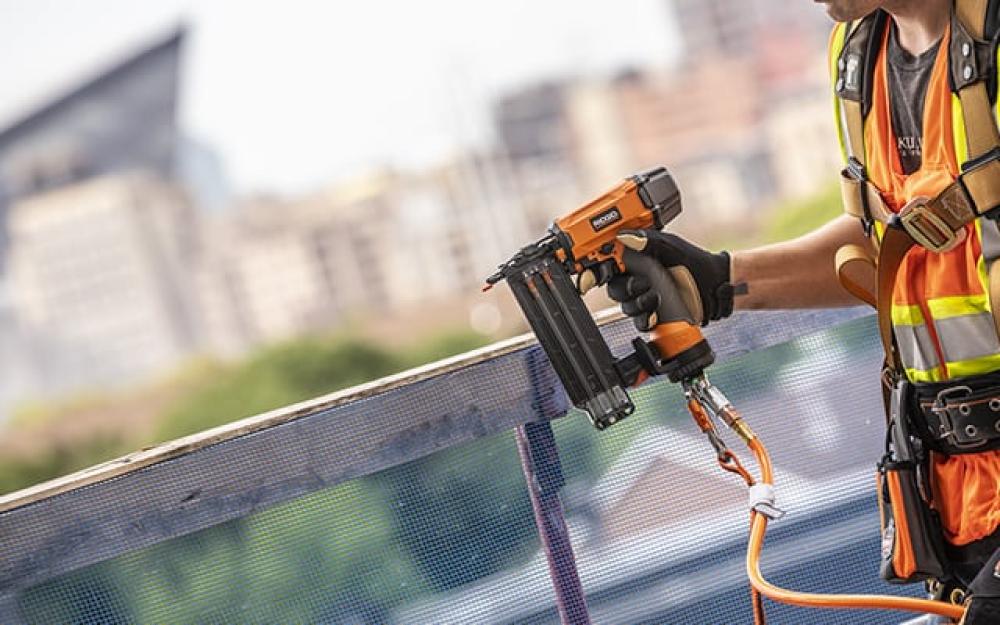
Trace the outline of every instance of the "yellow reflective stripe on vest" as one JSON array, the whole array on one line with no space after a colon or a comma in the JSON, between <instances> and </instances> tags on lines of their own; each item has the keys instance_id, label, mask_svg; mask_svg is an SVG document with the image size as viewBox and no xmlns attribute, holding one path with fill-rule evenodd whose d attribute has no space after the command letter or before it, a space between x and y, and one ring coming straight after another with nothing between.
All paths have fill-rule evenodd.
<instances>
[{"instance_id":1,"label":"yellow reflective stripe on vest","mask_svg":"<svg viewBox=\"0 0 1000 625\"><path fill-rule=\"evenodd\" d=\"M933 319L938 320L966 315L975 315L989 310L988 296L983 295L969 295L935 298L927 300L927 307Z\"/></svg>"},{"instance_id":2,"label":"yellow reflective stripe on vest","mask_svg":"<svg viewBox=\"0 0 1000 625\"><path fill-rule=\"evenodd\" d=\"M921 308L917 305L903 305L893 304L891 312L892 322L894 326L901 325L906 325L910 326L923 325L925 321Z\"/></svg>"},{"instance_id":3,"label":"yellow reflective stripe on vest","mask_svg":"<svg viewBox=\"0 0 1000 625\"><path fill-rule=\"evenodd\" d=\"M927 371L923 371L910 368L904 368L907 378L910 382L917 383L928 383L941 382L947 379L942 375L940 367Z\"/></svg>"},{"instance_id":4,"label":"yellow reflective stripe on vest","mask_svg":"<svg viewBox=\"0 0 1000 625\"><path fill-rule=\"evenodd\" d=\"M837 94L835 86L838 74L837 63L846 41L849 24L845 23L837 23L832 34L829 61L831 91L833 96L835 126L837 130L837 136L843 160L846 164L849 156L847 148L846 132L843 125L842 102Z\"/></svg>"},{"instance_id":5,"label":"yellow reflective stripe on vest","mask_svg":"<svg viewBox=\"0 0 1000 625\"><path fill-rule=\"evenodd\" d=\"M984 358L980 358L972 361L947 363L947 379L939 366L924 370L913 367L905 367L905 372L908 380L915 383L924 383L941 382L946 380L980 375L1000 370L1000 354Z\"/></svg>"},{"instance_id":6,"label":"yellow reflective stripe on vest","mask_svg":"<svg viewBox=\"0 0 1000 625\"><path fill-rule=\"evenodd\" d=\"M1000 98L997 98L996 107L996 117L999 125L1000 123ZM997 67L998 74L1000 74L1000 47L998 47L997 50L996 69Z\"/></svg>"},{"instance_id":7,"label":"yellow reflective stripe on vest","mask_svg":"<svg viewBox=\"0 0 1000 625\"><path fill-rule=\"evenodd\" d=\"M892 305L892 320L900 357L909 378L916 382L941 381L945 372L952 378L991 372L1000 367L1000 345L989 304L989 297L984 295L935 298L927 300L927 307L939 341L945 362L943 370L922 310L918 305Z\"/></svg>"},{"instance_id":8,"label":"yellow reflective stripe on vest","mask_svg":"<svg viewBox=\"0 0 1000 625\"><path fill-rule=\"evenodd\" d=\"M1000 366L1000 345L987 294L980 295L939 298L928 300L928 307L934 320L935 328L942 348L949 377L960 377L991 372Z\"/></svg>"},{"instance_id":9,"label":"yellow reflective stripe on vest","mask_svg":"<svg viewBox=\"0 0 1000 625\"><path fill-rule=\"evenodd\" d=\"M972 361L948 363L947 367L950 378L958 378L991 373L1000 370L1000 354L995 354L988 357L978 358Z\"/></svg>"},{"instance_id":10,"label":"yellow reflective stripe on vest","mask_svg":"<svg viewBox=\"0 0 1000 625\"><path fill-rule=\"evenodd\" d=\"M981 252L977 262L977 275L983 288L984 292L989 293L989 279L987 259L987 247L996 247L1000 242L1000 238L996 238L1000 233L996 229L996 223L989 220L984 229L984 219L978 219L974 222L975 234L980 243L980 248Z\"/></svg>"},{"instance_id":11,"label":"yellow reflective stripe on vest","mask_svg":"<svg viewBox=\"0 0 1000 625\"><path fill-rule=\"evenodd\" d=\"M956 158L956 162L960 165L964 163L968 160L968 148L964 118L963 108L960 99L956 94L952 94L952 123L953 139Z\"/></svg>"},{"instance_id":12,"label":"yellow reflective stripe on vest","mask_svg":"<svg viewBox=\"0 0 1000 625\"><path fill-rule=\"evenodd\" d=\"M941 368L939 359L922 311L919 305L903 305L893 304L891 311L892 323L900 358L909 379L915 382L928 382L942 380L944 372Z\"/></svg>"}]
</instances>

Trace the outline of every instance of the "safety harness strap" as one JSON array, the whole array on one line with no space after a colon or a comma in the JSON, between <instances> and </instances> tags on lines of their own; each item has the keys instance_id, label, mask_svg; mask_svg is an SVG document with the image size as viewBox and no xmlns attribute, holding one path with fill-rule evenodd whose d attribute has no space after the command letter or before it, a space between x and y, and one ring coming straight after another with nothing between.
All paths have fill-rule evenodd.
<instances>
[{"instance_id":1,"label":"safety harness strap","mask_svg":"<svg viewBox=\"0 0 1000 625\"><path fill-rule=\"evenodd\" d=\"M842 100L844 123L848 138L847 146L848 152L862 167L866 164L865 158L864 141L864 115L863 106L861 102L850 100Z\"/></svg>"},{"instance_id":2,"label":"safety harness strap","mask_svg":"<svg viewBox=\"0 0 1000 625\"><path fill-rule=\"evenodd\" d=\"M888 14L880 9L862 19L846 25L847 31L837 64L838 77L834 85L839 105L845 149L849 164L841 173L841 189L845 211L860 220L867 236L877 245L877 240L873 235L874 222L878 220L885 221L890 216L877 189L868 183L866 171L866 154L864 138L864 120L871 106L874 69L878 54L878 47L888 23Z\"/></svg>"},{"instance_id":3,"label":"safety harness strap","mask_svg":"<svg viewBox=\"0 0 1000 625\"><path fill-rule=\"evenodd\" d=\"M848 214L860 220L865 224L866 220L870 220L866 227L866 234L871 234L867 230L876 220L887 224L892 217L892 213L885 204L877 188L856 172L851 170L855 168L855 162L851 164L841 172L840 180L844 211Z\"/></svg>"},{"instance_id":4,"label":"safety harness strap","mask_svg":"<svg viewBox=\"0 0 1000 625\"><path fill-rule=\"evenodd\" d=\"M993 115L986 79L988 69L995 71L992 43L984 40L990 0L956 0L952 21L952 38L949 52L952 85L962 102L970 161L975 161L1000 145L1000 133Z\"/></svg>"},{"instance_id":5,"label":"safety harness strap","mask_svg":"<svg viewBox=\"0 0 1000 625\"><path fill-rule=\"evenodd\" d=\"M991 43L982 39L990 0L956 0L952 21L952 39L950 49L950 79L961 103L969 158L962 166L962 172L957 180L934 198L911 206L896 218L885 204L877 188L870 184L865 171L864 120L870 97L870 78L878 52L873 43L882 39L887 19L880 10L851 27L838 61L837 93L839 97L848 163L840 178L845 212L861 220L866 233L871 237L874 220L901 227L919 244L937 253L951 246L964 226L1000 206L1000 136L990 99L986 80L990 72L995 71Z\"/></svg>"},{"instance_id":6,"label":"safety harness strap","mask_svg":"<svg viewBox=\"0 0 1000 625\"><path fill-rule=\"evenodd\" d=\"M860 298L868 303L875 302L888 371L893 378L902 369L892 338L891 306L896 277L903 259L911 247L918 244L932 251L941 252L954 245L966 225L1000 207L1000 135L987 87L988 73L997 71L991 44L983 39L990 0L956 0L952 20L952 40L949 50L951 83L961 103L969 157L956 181L931 200L914 201L898 214L894 214L885 203L878 189L868 181L865 169L864 122L870 77L852 77L848 68L863 68L868 76L874 71L875 41L881 41L887 19L880 11L851 26L838 62L839 75L836 85L849 163L840 177L845 212L859 219L866 232L878 246L876 293ZM990 267L990 298L994 310L1000 310L1000 262ZM846 276L849 272L839 263L858 260L856 253L838 254L838 276ZM888 225L880 242L872 236L875 220ZM855 294L857 283L842 282L847 290ZM1000 319L994 314L994 320L1000 332Z\"/></svg>"},{"instance_id":7,"label":"safety harness strap","mask_svg":"<svg viewBox=\"0 0 1000 625\"><path fill-rule=\"evenodd\" d=\"M875 291L876 265L875 260L867 250L855 244L850 244L840 247L836 254L836 267L839 281L844 288L855 297L873 307L876 307ZM1000 271L997 278L1000 279Z\"/></svg>"},{"instance_id":8,"label":"safety harness strap","mask_svg":"<svg viewBox=\"0 0 1000 625\"><path fill-rule=\"evenodd\" d=\"M896 346L893 340L891 312L893 292L898 271L906 254L916 242L905 231L895 228L888 228L882 239L877 260L876 294L876 307L879 332L885 355L885 363L888 373L887 377L894 381L902 367Z\"/></svg>"}]
</instances>

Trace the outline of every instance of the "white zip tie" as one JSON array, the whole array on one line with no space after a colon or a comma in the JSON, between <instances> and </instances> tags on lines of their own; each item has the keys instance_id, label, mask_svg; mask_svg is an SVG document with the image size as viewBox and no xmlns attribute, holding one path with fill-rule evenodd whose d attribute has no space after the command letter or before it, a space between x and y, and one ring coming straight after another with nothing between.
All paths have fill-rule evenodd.
<instances>
[{"instance_id":1,"label":"white zip tie","mask_svg":"<svg viewBox=\"0 0 1000 625\"><path fill-rule=\"evenodd\" d=\"M749 492L749 505L751 509L759 513L772 520L776 520L782 518L786 512L782 510L775 505L775 490L773 485L765 483L758 483L750 487Z\"/></svg>"}]
</instances>

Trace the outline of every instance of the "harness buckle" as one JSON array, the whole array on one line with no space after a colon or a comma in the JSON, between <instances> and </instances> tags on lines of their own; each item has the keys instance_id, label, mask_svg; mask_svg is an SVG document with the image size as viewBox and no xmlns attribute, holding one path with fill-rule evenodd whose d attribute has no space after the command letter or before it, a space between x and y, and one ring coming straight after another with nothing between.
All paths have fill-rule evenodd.
<instances>
[{"instance_id":1,"label":"harness buckle","mask_svg":"<svg viewBox=\"0 0 1000 625\"><path fill-rule=\"evenodd\" d=\"M940 420L938 435L939 438L944 439L954 435L954 431L953 424L946 405L948 400L956 398L960 392L962 397L969 397L972 393L972 389L967 386L957 386L944 389L938 393L931 409Z\"/></svg>"},{"instance_id":2,"label":"harness buckle","mask_svg":"<svg viewBox=\"0 0 1000 625\"><path fill-rule=\"evenodd\" d=\"M906 207L906 210L898 214L898 220L894 219L916 243L933 252L941 253L959 241L959 232L954 230L939 216L929 208L930 199L925 198L918 198Z\"/></svg>"}]
</instances>

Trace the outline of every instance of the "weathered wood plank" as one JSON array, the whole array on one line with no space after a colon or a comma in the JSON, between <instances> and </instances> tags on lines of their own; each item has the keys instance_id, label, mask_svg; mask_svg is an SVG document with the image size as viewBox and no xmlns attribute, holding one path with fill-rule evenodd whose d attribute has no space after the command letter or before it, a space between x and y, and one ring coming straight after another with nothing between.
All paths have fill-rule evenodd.
<instances>
[{"instance_id":1,"label":"weathered wood plank","mask_svg":"<svg viewBox=\"0 0 1000 625\"><path fill-rule=\"evenodd\" d=\"M565 396L548 363L529 337L520 337L485 349L215 429L148 450L0 499L0 595L13 593L60 574L140 548L242 516L283 501L532 421L560 414L568 408ZM731 322L710 329L709 337L721 359L781 343L869 313L858 308L838 311L740 315ZM624 350L635 333L629 321L606 325L605 332L616 353ZM616 315L605 315L604 321L615 322Z\"/></svg>"},{"instance_id":2,"label":"weathered wood plank","mask_svg":"<svg viewBox=\"0 0 1000 625\"><path fill-rule=\"evenodd\" d=\"M105 558L249 514L263 507L466 442L512 428L541 414L532 384L562 413L569 407L554 375L546 382L547 363L535 347L426 376L412 377L404 388L393 383L387 390L369 388L349 395L350 400L298 409L293 418L210 443L172 447L168 457L113 477L75 487L0 513L0 592L27 585Z\"/></svg>"},{"instance_id":3,"label":"weathered wood plank","mask_svg":"<svg viewBox=\"0 0 1000 625\"><path fill-rule=\"evenodd\" d=\"M443 375L520 350L533 342L531 335L523 335L475 351L329 394L325 396L273 410L129 454L72 474L36 485L20 491L0 496L0 513L71 490L120 476L168 459L184 455L205 447L281 424L307 415L314 414L438 376Z\"/></svg>"}]
</instances>

